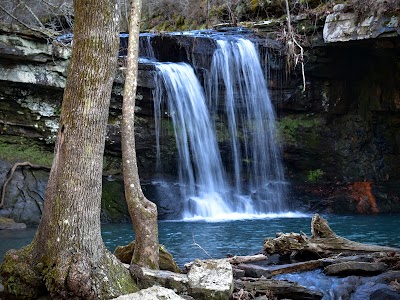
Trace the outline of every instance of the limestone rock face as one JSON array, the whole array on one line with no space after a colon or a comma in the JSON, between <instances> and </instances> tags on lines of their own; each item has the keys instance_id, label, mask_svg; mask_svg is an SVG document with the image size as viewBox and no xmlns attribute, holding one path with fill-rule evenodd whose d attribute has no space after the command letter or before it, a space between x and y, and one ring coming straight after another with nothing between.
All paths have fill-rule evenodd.
<instances>
[{"instance_id":1,"label":"limestone rock face","mask_svg":"<svg viewBox=\"0 0 400 300\"><path fill-rule=\"evenodd\" d=\"M168 300L181 300L185 299L181 297L171 290L163 287L157 286L152 286L154 287L147 288L135 293L130 294L121 296L113 299L115 300Z\"/></svg>"},{"instance_id":2,"label":"limestone rock face","mask_svg":"<svg viewBox=\"0 0 400 300\"><path fill-rule=\"evenodd\" d=\"M197 299L229 299L234 287L233 274L232 268L229 262L225 259L221 259L217 260L204 260L206 261L195 260L188 273L190 291L190 295Z\"/></svg>"},{"instance_id":3,"label":"limestone rock face","mask_svg":"<svg viewBox=\"0 0 400 300\"><path fill-rule=\"evenodd\" d=\"M32 84L50 87L65 88L66 77L70 54L70 48L56 42L49 43L44 40L38 39L28 39L21 36L10 33L1 32L0 35L0 57L7 59L11 63L7 64L0 64L0 80L11 82Z\"/></svg>"},{"instance_id":4,"label":"limestone rock face","mask_svg":"<svg viewBox=\"0 0 400 300\"><path fill-rule=\"evenodd\" d=\"M337 42L344 42L354 40L370 39L380 37L391 37L400 35L399 18L394 15L390 17L370 16L361 20L360 21L356 13L346 11L346 5L342 4L339 4L334 7L334 12L327 16L323 32L323 38L326 43Z\"/></svg>"}]
</instances>

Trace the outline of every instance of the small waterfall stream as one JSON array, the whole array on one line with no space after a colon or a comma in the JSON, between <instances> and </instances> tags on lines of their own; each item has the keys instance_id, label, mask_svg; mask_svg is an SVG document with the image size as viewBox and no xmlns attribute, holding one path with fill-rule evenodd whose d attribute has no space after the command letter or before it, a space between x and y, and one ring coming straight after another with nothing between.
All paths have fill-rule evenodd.
<instances>
[{"instance_id":1,"label":"small waterfall stream","mask_svg":"<svg viewBox=\"0 0 400 300\"><path fill-rule=\"evenodd\" d=\"M208 218L219 219L263 216L267 213L283 212L286 208L285 199L285 184L279 149L274 142L276 137L275 116L260 63L258 51L251 41L241 38L218 38L216 40L217 47L212 59L211 67L204 76L204 90L196 76L192 66L184 63L156 62L155 67L157 71L154 95L155 119L158 155L160 150L159 141L162 107L167 106L167 112L173 123L177 149L179 158L178 167L181 191L184 203L183 218ZM225 120L228 132L230 154L228 160L232 166L233 175L229 176L222 162L221 151L217 142L216 117ZM150 36L144 36L142 45L145 56L154 55L154 51L145 48L150 46ZM223 107L223 111L219 111L218 107Z\"/></svg>"}]
</instances>

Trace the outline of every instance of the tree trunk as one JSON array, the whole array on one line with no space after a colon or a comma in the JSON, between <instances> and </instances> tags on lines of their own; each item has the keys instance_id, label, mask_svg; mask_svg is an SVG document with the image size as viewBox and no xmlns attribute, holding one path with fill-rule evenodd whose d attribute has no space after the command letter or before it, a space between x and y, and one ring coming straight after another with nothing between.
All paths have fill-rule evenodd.
<instances>
[{"instance_id":1,"label":"tree trunk","mask_svg":"<svg viewBox=\"0 0 400 300\"><path fill-rule=\"evenodd\" d=\"M119 24L117 0L76 0L74 4L75 14L74 37L70 66L63 101L54 159L46 191L44 212L35 237L30 245L18 251L12 250L7 253L1 269L5 291L19 298L35 298L44 293L49 292L52 299L101 299L113 297L136 289L129 273L105 247L101 237L100 219L102 174L102 163L111 90L117 61Z\"/></svg>"},{"instance_id":2,"label":"tree trunk","mask_svg":"<svg viewBox=\"0 0 400 300\"><path fill-rule=\"evenodd\" d=\"M137 85L138 61L139 35L141 10L142 0L132 0L131 3L128 47L127 66L124 90L122 128L122 132L121 136L122 142L123 173L124 177L125 196L127 201L129 211L135 231L135 248L131 263L154 269L159 269L159 253L158 236L157 209L156 205L145 197L141 189L137 165L135 146L134 126L135 108L135 100Z\"/></svg>"}]
</instances>

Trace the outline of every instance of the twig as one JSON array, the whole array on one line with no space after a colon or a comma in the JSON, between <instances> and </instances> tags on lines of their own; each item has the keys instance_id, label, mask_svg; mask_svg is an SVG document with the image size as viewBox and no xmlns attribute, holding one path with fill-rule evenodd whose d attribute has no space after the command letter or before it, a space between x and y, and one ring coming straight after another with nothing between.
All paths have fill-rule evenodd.
<instances>
[{"instance_id":1,"label":"twig","mask_svg":"<svg viewBox=\"0 0 400 300\"><path fill-rule=\"evenodd\" d=\"M298 54L294 53L294 49L292 49L293 53L289 53L289 55L291 54L295 56L295 67L299 61L299 57L302 69L303 89L302 91L304 92L306 88L306 83L304 65L304 50L302 46L298 43L295 37L291 23L291 18L288 0L286 0L287 21L288 23L287 28L288 26L288 33L291 39L296 46L300 48L300 54ZM290 49L289 52L291 52Z\"/></svg>"},{"instance_id":2,"label":"twig","mask_svg":"<svg viewBox=\"0 0 400 300\"><path fill-rule=\"evenodd\" d=\"M53 38L54 36L55 35L48 32L45 31L48 31L43 28L39 29L31 26L23 22L19 19L16 17L1 5L0 6L0 10L1 10L6 14L19 23L25 27L33 31L41 33L47 36L48 37Z\"/></svg>"},{"instance_id":3,"label":"twig","mask_svg":"<svg viewBox=\"0 0 400 300\"><path fill-rule=\"evenodd\" d=\"M11 180L14 173L18 167L28 166L34 169L41 169L50 170L50 167L49 167L42 165L38 165L32 164L29 162L18 162L20 163L15 163L13 166L7 174L6 179L2 187L2 191L0 201L0 208L2 208L4 204L4 200L5 196L6 188L8 184Z\"/></svg>"},{"instance_id":4,"label":"twig","mask_svg":"<svg viewBox=\"0 0 400 300\"><path fill-rule=\"evenodd\" d=\"M193 245L198 246L196 247L200 248L211 260L212 258L206 250L197 243L196 244L195 238L193 233L192 232L193 244Z\"/></svg>"},{"instance_id":5,"label":"twig","mask_svg":"<svg viewBox=\"0 0 400 300\"><path fill-rule=\"evenodd\" d=\"M44 28L44 25L43 24L37 16L31 9L29 6L24 3L25 8L28 10L38 23L40 27Z\"/></svg>"}]
</instances>

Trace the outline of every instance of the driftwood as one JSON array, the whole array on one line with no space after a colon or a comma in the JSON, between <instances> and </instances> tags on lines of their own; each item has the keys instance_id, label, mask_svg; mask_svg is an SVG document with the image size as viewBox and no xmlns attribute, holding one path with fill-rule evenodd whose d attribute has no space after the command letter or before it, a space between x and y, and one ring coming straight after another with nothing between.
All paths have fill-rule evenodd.
<instances>
[{"instance_id":1,"label":"driftwood","mask_svg":"<svg viewBox=\"0 0 400 300\"><path fill-rule=\"evenodd\" d=\"M240 290L249 291L255 291L257 296L272 292L272 294L280 299L311 299L309 300L318 299L322 299L323 295L321 292L308 289L296 283L287 281L260 278L256 279L252 278L243 278L240 280L235 280L235 288L240 291Z\"/></svg>"},{"instance_id":2,"label":"driftwood","mask_svg":"<svg viewBox=\"0 0 400 300\"><path fill-rule=\"evenodd\" d=\"M395 248L382 246L363 244L346 239L336 235L329 226L326 220L321 217L317 213L312 217L311 230L312 234L311 238L303 233L299 234L295 233L279 233L276 238L269 238L264 241L264 252L268 254L275 254L296 256L300 254L308 254L312 253L315 257L327 257L334 254L339 254L345 252L350 254L352 253L379 252L399 252L400 248Z\"/></svg>"},{"instance_id":3,"label":"driftwood","mask_svg":"<svg viewBox=\"0 0 400 300\"><path fill-rule=\"evenodd\" d=\"M2 208L4 204L4 200L5 196L6 188L8 184L11 180L14 173L18 167L23 167L27 166L33 169L39 169L50 170L50 167L42 165L39 165L33 164L29 162L18 162L16 163L15 163L7 174L4 183L2 187L2 191L0 201L0 208Z\"/></svg>"},{"instance_id":4,"label":"driftwood","mask_svg":"<svg viewBox=\"0 0 400 300\"><path fill-rule=\"evenodd\" d=\"M235 256L227 258L228 262L229 262L234 265L245 263L255 262L267 260L268 256L267 256L263 254L255 254L257 255L243 256Z\"/></svg>"},{"instance_id":5,"label":"driftwood","mask_svg":"<svg viewBox=\"0 0 400 300\"><path fill-rule=\"evenodd\" d=\"M257 255L241 256L234 256L226 258L226 259L230 264L234 266L240 264L245 263L249 263L254 262L267 260L268 256L267 256L263 254L255 254ZM193 264L193 261L188 263L187 262L184 266L186 271L190 269L192 264Z\"/></svg>"}]
</instances>

